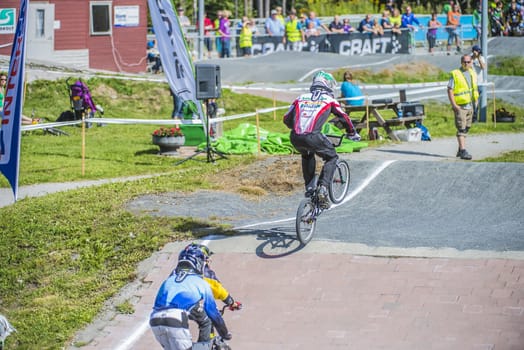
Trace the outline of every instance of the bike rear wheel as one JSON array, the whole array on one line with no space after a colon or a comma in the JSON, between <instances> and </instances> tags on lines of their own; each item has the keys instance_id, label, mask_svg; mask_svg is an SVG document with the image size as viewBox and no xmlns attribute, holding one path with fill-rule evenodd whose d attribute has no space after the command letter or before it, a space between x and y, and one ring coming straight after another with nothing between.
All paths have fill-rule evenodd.
<instances>
[{"instance_id":1,"label":"bike rear wheel","mask_svg":"<svg viewBox=\"0 0 524 350\"><path fill-rule=\"evenodd\" d=\"M301 243L305 245L310 242L313 236L315 230L316 224L316 216L315 214L316 208L312 200L308 198L301 200L298 208L296 218L296 233L298 238Z\"/></svg>"},{"instance_id":2,"label":"bike rear wheel","mask_svg":"<svg viewBox=\"0 0 524 350\"><path fill-rule=\"evenodd\" d=\"M333 174L333 178L331 179L328 191L330 199L333 204L338 204L342 202L346 195L349 187L350 181L350 170L349 165L346 160L339 159L337 162L336 168Z\"/></svg>"}]
</instances>

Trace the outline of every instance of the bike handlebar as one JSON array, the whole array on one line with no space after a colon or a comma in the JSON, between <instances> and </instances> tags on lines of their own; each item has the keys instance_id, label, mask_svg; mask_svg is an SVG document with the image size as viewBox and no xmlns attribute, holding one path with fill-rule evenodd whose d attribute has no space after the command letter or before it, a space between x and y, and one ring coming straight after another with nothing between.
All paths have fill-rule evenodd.
<instances>
[{"instance_id":1,"label":"bike handlebar","mask_svg":"<svg viewBox=\"0 0 524 350\"><path fill-rule=\"evenodd\" d=\"M226 309L229 309L231 311L239 310L242 309L243 305L240 303L236 302L232 305L224 305L220 311L221 315L223 315Z\"/></svg>"},{"instance_id":2,"label":"bike handlebar","mask_svg":"<svg viewBox=\"0 0 524 350\"><path fill-rule=\"evenodd\" d=\"M337 147L341 145L342 141L346 135L342 134L343 135L336 135L324 134L333 145L335 147Z\"/></svg>"}]
</instances>

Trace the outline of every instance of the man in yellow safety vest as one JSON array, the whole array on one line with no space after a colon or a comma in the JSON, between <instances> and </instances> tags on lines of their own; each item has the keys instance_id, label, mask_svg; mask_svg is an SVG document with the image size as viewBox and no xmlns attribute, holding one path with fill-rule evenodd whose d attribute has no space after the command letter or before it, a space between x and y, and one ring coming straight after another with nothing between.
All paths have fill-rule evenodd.
<instances>
[{"instance_id":1,"label":"man in yellow safety vest","mask_svg":"<svg viewBox=\"0 0 524 350\"><path fill-rule=\"evenodd\" d=\"M289 16L286 20L285 29L284 43L286 46L286 50L299 51L301 50L300 43L305 41L304 31L299 20L298 20L296 15L296 11L294 9L290 11Z\"/></svg>"},{"instance_id":2,"label":"man in yellow safety vest","mask_svg":"<svg viewBox=\"0 0 524 350\"><path fill-rule=\"evenodd\" d=\"M472 124L473 113L479 96L477 82L477 76L472 67L472 57L468 54L461 57L461 67L450 72L450 78L448 84L448 97L455 116L455 124L457 131L458 150L457 157L466 160L471 160L472 157L465 148L465 139Z\"/></svg>"}]
</instances>

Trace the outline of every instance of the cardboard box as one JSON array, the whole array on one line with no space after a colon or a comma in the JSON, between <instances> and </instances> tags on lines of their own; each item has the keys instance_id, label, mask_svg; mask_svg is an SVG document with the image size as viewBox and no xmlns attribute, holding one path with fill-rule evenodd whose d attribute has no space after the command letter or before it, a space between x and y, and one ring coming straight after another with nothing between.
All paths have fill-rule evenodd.
<instances>
[{"instance_id":1,"label":"cardboard box","mask_svg":"<svg viewBox=\"0 0 524 350\"><path fill-rule=\"evenodd\" d=\"M420 128L410 128L412 129L397 130L393 130L393 134L397 136L401 141L410 142L416 142L421 141L422 132Z\"/></svg>"}]
</instances>

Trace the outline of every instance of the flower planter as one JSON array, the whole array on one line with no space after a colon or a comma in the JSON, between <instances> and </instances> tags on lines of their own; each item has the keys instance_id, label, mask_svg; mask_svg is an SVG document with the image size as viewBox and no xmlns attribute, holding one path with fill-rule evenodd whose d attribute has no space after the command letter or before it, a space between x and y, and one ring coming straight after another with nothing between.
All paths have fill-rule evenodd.
<instances>
[{"instance_id":1,"label":"flower planter","mask_svg":"<svg viewBox=\"0 0 524 350\"><path fill-rule=\"evenodd\" d=\"M185 141L185 136L158 136L152 135L152 143L160 147L160 154L165 155L171 155L176 154L179 148L184 145Z\"/></svg>"}]
</instances>

